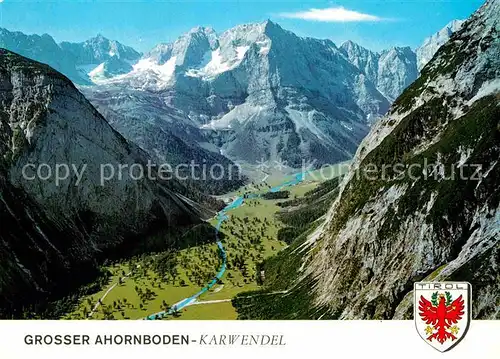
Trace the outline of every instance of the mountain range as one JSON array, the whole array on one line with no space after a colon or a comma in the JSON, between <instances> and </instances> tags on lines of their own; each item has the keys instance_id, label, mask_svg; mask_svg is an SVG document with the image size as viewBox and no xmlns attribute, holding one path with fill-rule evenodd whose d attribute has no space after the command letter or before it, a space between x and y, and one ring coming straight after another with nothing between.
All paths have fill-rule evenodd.
<instances>
[{"instance_id":1,"label":"mountain range","mask_svg":"<svg viewBox=\"0 0 500 359\"><path fill-rule=\"evenodd\" d=\"M408 47L396 47L376 53L349 41L338 47L331 41L299 37L269 20L263 23L239 25L218 35L212 28L197 27L170 43L160 44L145 54L100 35L82 43L56 42L48 35L30 35L2 30L0 34L0 46L50 65L70 78L118 132L138 145L157 161L167 161L175 165L193 160L198 163L222 163L228 167L233 162L254 164L258 162L278 160L292 167L300 167L305 163L312 163L316 166L350 159L371 125L387 111L391 102L418 77L417 54ZM420 63L427 61L443 41L443 35L432 37L424 42L425 58L421 56ZM232 187L228 179L221 190L216 183L209 186L216 193Z\"/></svg>"},{"instance_id":2,"label":"mountain range","mask_svg":"<svg viewBox=\"0 0 500 359\"><path fill-rule=\"evenodd\" d=\"M70 55L83 80L87 80L87 76L91 80L98 79L104 77L110 77L126 73L132 70L132 65L140 59L141 54L130 47L123 45L116 41L109 40L100 34L82 43L61 42L60 46L62 50Z\"/></svg>"},{"instance_id":3,"label":"mountain range","mask_svg":"<svg viewBox=\"0 0 500 359\"><path fill-rule=\"evenodd\" d=\"M300 167L302 160L316 159L321 163L345 160L351 156L360 140L367 132L367 117L377 117L386 111L389 102L367 79L364 75L347 60L331 41L301 38L269 21L263 23L238 26L217 36L212 29L197 28L182 36L172 44L159 45L140 60L131 73L100 82L94 87L81 89L98 108L112 109L120 114L129 114L139 109L143 118L162 117L166 120L158 124L162 131L171 131L184 141L210 147L232 160L253 163L262 159L269 160L282 159L294 167ZM162 143L153 143L154 148L161 148ZM160 102L158 107L149 106L153 102ZM125 88L128 92L127 99L123 100Z\"/></svg>"}]
</instances>

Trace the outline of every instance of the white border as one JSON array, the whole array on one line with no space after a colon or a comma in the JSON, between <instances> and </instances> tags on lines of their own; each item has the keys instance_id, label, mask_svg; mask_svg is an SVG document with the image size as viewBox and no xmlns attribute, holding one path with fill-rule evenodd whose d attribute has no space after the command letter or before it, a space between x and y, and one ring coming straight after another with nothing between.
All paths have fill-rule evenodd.
<instances>
[{"instance_id":1,"label":"white border","mask_svg":"<svg viewBox=\"0 0 500 359\"><path fill-rule=\"evenodd\" d=\"M288 358L317 359L330 358L334 359L339 358L429 359L446 357L457 359L465 358L496 359L500 358L500 321L473 321L467 335L455 348L445 353L440 353L425 343L417 333L413 321L0 321L0 357L7 359L29 358L44 359L67 359L132 358L136 359L163 358L233 358L237 359ZM161 346L110 346L29 346L24 343L25 334L88 334L92 338L99 334L187 334L196 340L202 334L216 335L227 334L263 334L284 336L285 346L202 346L198 344Z\"/></svg>"}]
</instances>

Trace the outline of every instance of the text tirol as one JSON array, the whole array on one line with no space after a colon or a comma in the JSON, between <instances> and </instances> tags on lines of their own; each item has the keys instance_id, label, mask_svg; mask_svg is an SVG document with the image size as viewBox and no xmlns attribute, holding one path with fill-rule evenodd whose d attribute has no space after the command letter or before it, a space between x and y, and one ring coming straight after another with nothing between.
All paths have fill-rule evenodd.
<instances>
[{"instance_id":1,"label":"text tirol","mask_svg":"<svg viewBox=\"0 0 500 359\"><path fill-rule=\"evenodd\" d=\"M468 289L466 284L464 283L434 283L431 282L427 283L415 283L416 287L416 289L423 290L452 290L457 289L466 290Z\"/></svg>"}]
</instances>

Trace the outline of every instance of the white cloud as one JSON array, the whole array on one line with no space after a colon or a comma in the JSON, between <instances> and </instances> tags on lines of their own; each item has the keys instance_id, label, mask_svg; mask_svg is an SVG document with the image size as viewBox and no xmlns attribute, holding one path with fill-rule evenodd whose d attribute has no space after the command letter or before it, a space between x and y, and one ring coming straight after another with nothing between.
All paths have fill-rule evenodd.
<instances>
[{"instance_id":1,"label":"white cloud","mask_svg":"<svg viewBox=\"0 0 500 359\"><path fill-rule=\"evenodd\" d=\"M283 13L279 14L281 17L288 18L300 19L312 21L331 22L348 22L375 21L379 21L383 20L382 18L372 15L346 9L343 7L330 7L332 8L318 9L313 8L306 11L289 13Z\"/></svg>"}]
</instances>

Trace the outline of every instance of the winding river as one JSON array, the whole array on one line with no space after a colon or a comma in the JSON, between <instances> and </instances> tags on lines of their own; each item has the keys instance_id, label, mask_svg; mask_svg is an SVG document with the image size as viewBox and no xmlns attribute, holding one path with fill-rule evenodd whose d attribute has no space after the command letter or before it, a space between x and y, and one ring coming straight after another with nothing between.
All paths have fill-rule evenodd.
<instances>
[{"instance_id":1,"label":"winding river","mask_svg":"<svg viewBox=\"0 0 500 359\"><path fill-rule=\"evenodd\" d=\"M210 290L223 276L226 270L226 264L227 260L225 251L222 242L220 241L219 234L220 229L224 221L228 220L227 212L241 206L246 198L256 198L260 196L259 194L251 194L235 198L233 202L229 204L217 214L217 223L215 227L215 232L216 244L220 250L220 254L222 261L221 267L216 275L205 287L195 294L176 303L167 311L163 311L149 315L144 320L153 320L160 319L168 315L180 310L196 301L198 297ZM301 172L293 176L292 179L270 189L268 192L280 192L284 187L294 186L302 182L305 178L305 172Z\"/></svg>"}]
</instances>

